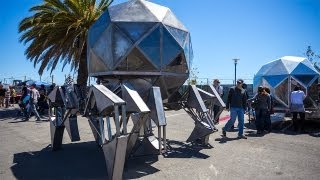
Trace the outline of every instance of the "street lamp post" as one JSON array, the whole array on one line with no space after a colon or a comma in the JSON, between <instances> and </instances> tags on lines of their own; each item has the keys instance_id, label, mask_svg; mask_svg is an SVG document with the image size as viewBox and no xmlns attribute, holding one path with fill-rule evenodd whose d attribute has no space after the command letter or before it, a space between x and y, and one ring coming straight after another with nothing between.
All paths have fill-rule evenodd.
<instances>
[{"instance_id":1,"label":"street lamp post","mask_svg":"<svg viewBox=\"0 0 320 180\"><path fill-rule=\"evenodd\" d=\"M234 68L235 66L234 73L234 78L235 76L234 81L234 85L236 85L237 75L236 70L237 64L240 59L239 58L236 58L232 59L234 62Z\"/></svg>"}]
</instances>

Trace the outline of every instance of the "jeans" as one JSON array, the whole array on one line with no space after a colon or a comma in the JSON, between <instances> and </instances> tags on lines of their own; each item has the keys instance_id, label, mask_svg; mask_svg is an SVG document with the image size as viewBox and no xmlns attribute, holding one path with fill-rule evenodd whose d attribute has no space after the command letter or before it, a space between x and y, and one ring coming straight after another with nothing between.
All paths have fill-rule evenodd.
<instances>
[{"instance_id":1,"label":"jeans","mask_svg":"<svg viewBox=\"0 0 320 180\"><path fill-rule=\"evenodd\" d=\"M216 122L219 122L219 117L221 113L219 113L220 111L220 106L216 105L215 104L213 108L214 114L214 119L212 119Z\"/></svg>"},{"instance_id":2,"label":"jeans","mask_svg":"<svg viewBox=\"0 0 320 180\"><path fill-rule=\"evenodd\" d=\"M305 113L303 112L292 112L293 118L292 118L294 130L296 131L299 130L304 130L305 118ZM300 118L300 120L297 119L297 115L299 114Z\"/></svg>"},{"instance_id":3,"label":"jeans","mask_svg":"<svg viewBox=\"0 0 320 180\"><path fill-rule=\"evenodd\" d=\"M38 114L36 106L32 101L31 99L29 102L29 110L28 108L27 112L28 110L27 117L30 117L31 113L31 110L39 121L40 118L39 113Z\"/></svg>"},{"instance_id":4,"label":"jeans","mask_svg":"<svg viewBox=\"0 0 320 180\"><path fill-rule=\"evenodd\" d=\"M232 125L234 125L236 118L237 116L238 118L238 125L239 131L238 135L240 136L243 135L244 125L244 110L243 108L239 108L231 107L230 110L230 117L229 121L228 121L223 129L223 130L228 131L229 131Z\"/></svg>"},{"instance_id":5,"label":"jeans","mask_svg":"<svg viewBox=\"0 0 320 180\"><path fill-rule=\"evenodd\" d=\"M256 112L256 122L255 120L257 130L259 131L263 131L266 127L268 131L271 127L271 120L269 124L269 117L268 115L269 113L267 109L257 109L255 110Z\"/></svg>"}]
</instances>

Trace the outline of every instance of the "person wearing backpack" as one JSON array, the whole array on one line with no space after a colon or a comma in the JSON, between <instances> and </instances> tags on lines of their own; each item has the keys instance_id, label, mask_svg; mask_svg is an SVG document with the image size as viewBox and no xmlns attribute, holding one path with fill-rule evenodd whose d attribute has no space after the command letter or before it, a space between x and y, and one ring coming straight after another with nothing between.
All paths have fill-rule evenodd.
<instances>
[{"instance_id":1,"label":"person wearing backpack","mask_svg":"<svg viewBox=\"0 0 320 180\"><path fill-rule=\"evenodd\" d=\"M26 121L29 120L31 113L32 111L36 117L36 121L41 121L41 119L37 110L36 105L40 96L40 95L37 89L36 88L36 84L32 84L31 86L30 97L28 111L26 119Z\"/></svg>"}]
</instances>

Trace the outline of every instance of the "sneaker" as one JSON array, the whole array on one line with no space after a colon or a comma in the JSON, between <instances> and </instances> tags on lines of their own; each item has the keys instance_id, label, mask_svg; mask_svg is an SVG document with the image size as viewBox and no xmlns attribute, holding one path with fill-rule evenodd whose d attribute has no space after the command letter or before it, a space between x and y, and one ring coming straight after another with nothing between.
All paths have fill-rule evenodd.
<instances>
[{"instance_id":1,"label":"sneaker","mask_svg":"<svg viewBox=\"0 0 320 180\"><path fill-rule=\"evenodd\" d=\"M36 121L38 122L41 121L40 117L39 119L38 117Z\"/></svg>"},{"instance_id":2,"label":"sneaker","mask_svg":"<svg viewBox=\"0 0 320 180\"><path fill-rule=\"evenodd\" d=\"M262 131L258 130L256 134L262 134Z\"/></svg>"},{"instance_id":3,"label":"sneaker","mask_svg":"<svg viewBox=\"0 0 320 180\"><path fill-rule=\"evenodd\" d=\"M247 139L247 136L243 135L239 135L238 138L241 139Z\"/></svg>"},{"instance_id":4,"label":"sneaker","mask_svg":"<svg viewBox=\"0 0 320 180\"><path fill-rule=\"evenodd\" d=\"M223 128L222 130L222 134L225 138L226 136L226 132Z\"/></svg>"}]
</instances>

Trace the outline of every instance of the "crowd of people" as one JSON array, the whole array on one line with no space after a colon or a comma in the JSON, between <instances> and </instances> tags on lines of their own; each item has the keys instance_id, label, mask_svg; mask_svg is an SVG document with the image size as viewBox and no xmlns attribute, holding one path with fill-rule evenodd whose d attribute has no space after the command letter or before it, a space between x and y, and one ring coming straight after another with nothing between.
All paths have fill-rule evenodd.
<instances>
[{"instance_id":1,"label":"crowd of people","mask_svg":"<svg viewBox=\"0 0 320 180\"><path fill-rule=\"evenodd\" d=\"M227 136L227 132L234 128L235 121L238 120L238 138L247 139L243 132L244 128L244 116L246 112L250 113L254 116L256 129L256 134L261 135L265 133L269 133L272 131L271 120L271 114L274 114L273 108L274 100L268 87L259 86L256 94L250 99L246 90L246 85L242 79L238 79L235 86L231 87L228 92L226 104L226 110L230 112L230 118L222 129L222 134L225 138ZM301 87L297 85L291 93L290 96L290 111L292 114L293 130L297 132L304 132L305 113L304 102L303 102L306 97L305 93L301 89ZM216 79L213 81L213 85L220 96L224 95L223 94L223 88L220 84L220 80Z\"/></svg>"},{"instance_id":2,"label":"crowd of people","mask_svg":"<svg viewBox=\"0 0 320 180\"><path fill-rule=\"evenodd\" d=\"M16 115L21 116L25 119L23 120L28 121L31 115L35 115L36 121L41 121L41 116L39 115L43 115L45 114L45 110L49 108L48 106L47 99L47 94L54 88L54 84L49 87L44 86L46 85L41 84L38 88L35 83L29 86L25 83L22 83L22 87L21 94L19 92L19 97L14 87L15 86L9 86L9 88L4 88L3 84L0 83L0 107L7 108L11 106L14 106L14 104L18 104L20 108L18 114Z\"/></svg>"},{"instance_id":3,"label":"crowd of people","mask_svg":"<svg viewBox=\"0 0 320 180\"><path fill-rule=\"evenodd\" d=\"M20 114L24 116L26 122L27 121L28 121L32 113L35 117L37 122L38 121L42 121L40 115L43 115L46 109L48 109L47 96L47 90L46 88L42 83L38 89L35 83L28 87L24 82L22 90L22 94L19 103L20 110Z\"/></svg>"},{"instance_id":4,"label":"crowd of people","mask_svg":"<svg viewBox=\"0 0 320 180\"><path fill-rule=\"evenodd\" d=\"M9 86L9 89L8 90L3 87L2 83L0 83L0 107L3 107L8 108L9 106L13 106L13 105L16 101L16 92L13 86Z\"/></svg>"}]
</instances>

